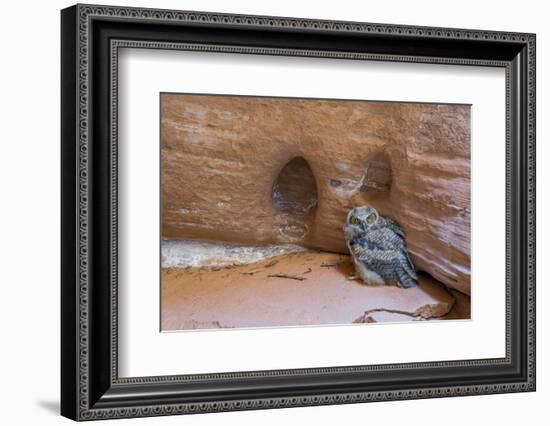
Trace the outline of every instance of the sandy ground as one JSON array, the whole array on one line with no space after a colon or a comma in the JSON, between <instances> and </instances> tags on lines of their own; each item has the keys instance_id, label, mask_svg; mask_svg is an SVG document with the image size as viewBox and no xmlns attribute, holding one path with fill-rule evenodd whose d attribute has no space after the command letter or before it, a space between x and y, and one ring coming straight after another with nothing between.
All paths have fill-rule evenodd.
<instances>
[{"instance_id":1,"label":"sandy ground","mask_svg":"<svg viewBox=\"0 0 550 426\"><path fill-rule=\"evenodd\" d=\"M367 286L348 278L353 269L349 256L323 252L298 252L270 258L246 265L174 268L170 267L162 269L162 331L197 329L318 325L424 320L443 319L466 319L470 318L469 297L450 291L427 275L421 276L419 288L403 289L391 286Z\"/></svg>"}]
</instances>

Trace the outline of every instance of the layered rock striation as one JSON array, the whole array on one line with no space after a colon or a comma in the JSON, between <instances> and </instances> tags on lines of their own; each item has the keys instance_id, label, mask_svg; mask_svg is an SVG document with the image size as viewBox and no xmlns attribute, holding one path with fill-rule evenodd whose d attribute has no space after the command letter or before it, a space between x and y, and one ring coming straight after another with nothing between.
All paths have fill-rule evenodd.
<instances>
[{"instance_id":1,"label":"layered rock striation","mask_svg":"<svg viewBox=\"0 0 550 426\"><path fill-rule=\"evenodd\" d=\"M395 220L405 229L407 244L416 267L443 283L466 294L470 293L470 106L464 105L429 104L195 95L163 94L161 98L162 237L170 239L219 241L250 244L293 244L338 253L347 253L342 228L347 212L354 206L368 204L378 209L381 214Z\"/></svg>"}]
</instances>

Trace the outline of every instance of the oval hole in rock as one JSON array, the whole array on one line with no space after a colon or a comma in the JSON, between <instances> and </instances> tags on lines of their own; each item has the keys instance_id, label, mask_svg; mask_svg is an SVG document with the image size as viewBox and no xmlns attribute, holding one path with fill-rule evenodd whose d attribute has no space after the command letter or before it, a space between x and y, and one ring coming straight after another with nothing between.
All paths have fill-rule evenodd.
<instances>
[{"instance_id":1,"label":"oval hole in rock","mask_svg":"<svg viewBox=\"0 0 550 426\"><path fill-rule=\"evenodd\" d=\"M368 161L366 167L362 185L360 189L363 195L371 197L377 195L388 194L391 188L392 182L392 171L391 162L388 155L383 152L377 152Z\"/></svg>"},{"instance_id":2,"label":"oval hole in rock","mask_svg":"<svg viewBox=\"0 0 550 426\"><path fill-rule=\"evenodd\" d=\"M302 157L295 157L286 164L281 170L273 185L272 192L272 200L276 215L277 228L281 241L288 242L302 242L313 225L318 199L316 180L310 167L306 160Z\"/></svg>"}]
</instances>

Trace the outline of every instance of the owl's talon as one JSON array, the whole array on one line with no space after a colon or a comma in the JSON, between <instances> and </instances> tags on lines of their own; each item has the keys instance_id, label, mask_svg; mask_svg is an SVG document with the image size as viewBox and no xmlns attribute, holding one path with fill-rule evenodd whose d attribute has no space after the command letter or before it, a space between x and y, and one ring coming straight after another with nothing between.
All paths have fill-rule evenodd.
<instances>
[{"instance_id":1,"label":"owl's talon","mask_svg":"<svg viewBox=\"0 0 550 426\"><path fill-rule=\"evenodd\" d=\"M357 280L360 278L357 276L353 275L349 275L348 277L347 275L347 280L354 281L352 280Z\"/></svg>"}]
</instances>

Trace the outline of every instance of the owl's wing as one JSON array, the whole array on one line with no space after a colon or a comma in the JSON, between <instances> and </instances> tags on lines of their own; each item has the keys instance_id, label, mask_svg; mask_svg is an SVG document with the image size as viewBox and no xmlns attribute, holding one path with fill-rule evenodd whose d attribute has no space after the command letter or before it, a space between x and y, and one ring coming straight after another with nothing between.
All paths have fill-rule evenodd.
<instances>
[{"instance_id":1,"label":"owl's wing","mask_svg":"<svg viewBox=\"0 0 550 426\"><path fill-rule=\"evenodd\" d=\"M385 250L375 246L376 245L362 244L352 244L351 247L352 253L356 259L364 263L368 266L382 266L401 267L412 277L417 277L407 258L406 254L399 250ZM373 268L371 269L375 270L378 268Z\"/></svg>"},{"instance_id":2,"label":"owl's wing","mask_svg":"<svg viewBox=\"0 0 550 426\"><path fill-rule=\"evenodd\" d=\"M411 260L407 250L406 251L406 247L403 252L405 256L408 263L409 268L411 272L410 271L409 275L416 280L418 278L414 265Z\"/></svg>"},{"instance_id":3,"label":"owl's wing","mask_svg":"<svg viewBox=\"0 0 550 426\"><path fill-rule=\"evenodd\" d=\"M405 249L397 247L390 249L384 247L377 242L376 239L369 239L370 235L361 238L350 245L350 249L355 259L365 264L368 269L378 272L385 280L390 280L395 275L399 276L402 283L406 286L404 281L416 283L417 275Z\"/></svg>"},{"instance_id":4,"label":"owl's wing","mask_svg":"<svg viewBox=\"0 0 550 426\"><path fill-rule=\"evenodd\" d=\"M402 227L394 221L392 219L384 217L382 218L383 217L379 218L380 226L383 227L388 228L402 238L406 237L405 236L405 233Z\"/></svg>"},{"instance_id":5,"label":"owl's wing","mask_svg":"<svg viewBox=\"0 0 550 426\"><path fill-rule=\"evenodd\" d=\"M365 235L365 238L370 241L375 243L380 248L386 250L398 250L402 252L409 264L409 269L412 270L416 280L416 275L415 268L411 260L406 247L403 234L396 233L391 226L387 226L373 230ZM401 230L401 228L395 222L391 222L397 227Z\"/></svg>"},{"instance_id":6,"label":"owl's wing","mask_svg":"<svg viewBox=\"0 0 550 426\"><path fill-rule=\"evenodd\" d=\"M371 230L362 236L372 245L384 250L405 249L405 242L403 238L398 234L394 232L391 228L387 227L379 227Z\"/></svg>"}]
</instances>

